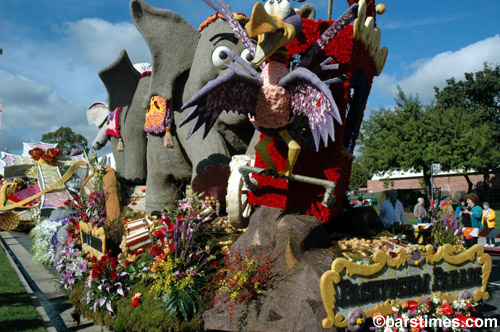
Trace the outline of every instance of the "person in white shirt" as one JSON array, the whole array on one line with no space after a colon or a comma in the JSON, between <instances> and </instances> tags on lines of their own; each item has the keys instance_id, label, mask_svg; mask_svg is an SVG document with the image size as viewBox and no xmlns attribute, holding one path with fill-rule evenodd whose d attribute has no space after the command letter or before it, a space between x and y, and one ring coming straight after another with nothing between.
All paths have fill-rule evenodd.
<instances>
[{"instance_id":1,"label":"person in white shirt","mask_svg":"<svg viewBox=\"0 0 500 332\"><path fill-rule=\"evenodd\" d=\"M394 224L405 225L406 223L406 218L403 207L402 203L397 199L397 191L393 188L389 193L388 199L383 202L380 209L379 214L379 218L386 228L391 228Z\"/></svg>"}]
</instances>

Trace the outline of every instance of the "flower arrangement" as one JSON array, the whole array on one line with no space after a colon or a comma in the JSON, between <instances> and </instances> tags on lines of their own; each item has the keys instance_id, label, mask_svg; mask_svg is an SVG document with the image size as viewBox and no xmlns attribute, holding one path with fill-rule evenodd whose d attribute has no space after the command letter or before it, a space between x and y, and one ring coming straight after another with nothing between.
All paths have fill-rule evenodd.
<instances>
[{"instance_id":1,"label":"flower arrangement","mask_svg":"<svg viewBox=\"0 0 500 332\"><path fill-rule=\"evenodd\" d=\"M104 255L97 261L95 257L91 260L94 264L93 266L85 288L86 290L86 295L85 295L88 308L96 312L105 306L108 314L113 316L114 312L112 307L112 303L121 297L125 296L125 292L129 290L128 283L128 274L125 270L119 271L118 267L119 262L115 257L111 257L107 255Z\"/></svg>"},{"instance_id":2,"label":"flower arrangement","mask_svg":"<svg viewBox=\"0 0 500 332\"><path fill-rule=\"evenodd\" d=\"M63 245L60 257L55 264L55 268L59 275L59 281L60 286L70 292L74 284L79 281L85 279L88 273L87 262L83 257L81 251L75 247L75 241L70 240Z\"/></svg>"},{"instance_id":3,"label":"flower arrangement","mask_svg":"<svg viewBox=\"0 0 500 332\"><path fill-rule=\"evenodd\" d=\"M440 246L446 244L457 245L461 245L463 241L463 236L462 234L463 226L461 226L459 221L454 214L451 218L448 218L443 215L440 220L433 224L431 235L434 243Z\"/></svg>"},{"instance_id":4,"label":"flower arrangement","mask_svg":"<svg viewBox=\"0 0 500 332\"><path fill-rule=\"evenodd\" d=\"M169 316L180 315L187 321L197 310L198 302L204 282L203 267L208 261L208 253L200 248L195 239L202 223L211 219L213 210L195 196L190 198L186 198L178 202L177 208L165 211L158 223L153 229L153 235L157 242L148 252L157 259L151 270L151 277L153 281L152 291L156 293L158 302L171 314Z\"/></svg>"},{"instance_id":5,"label":"flower arrangement","mask_svg":"<svg viewBox=\"0 0 500 332\"><path fill-rule=\"evenodd\" d=\"M234 308L235 304L241 304L253 299L258 295L264 293L270 277L270 273L272 265L270 256L256 255L252 255L249 251L244 254L234 253L231 257L227 254L224 258L224 266L218 270L211 284L213 290L207 294L211 299L211 307L219 302L224 303L228 303L230 308Z\"/></svg>"},{"instance_id":6,"label":"flower arrangement","mask_svg":"<svg viewBox=\"0 0 500 332\"><path fill-rule=\"evenodd\" d=\"M30 236L33 240L33 245L31 249L32 257L33 262L46 265L53 264L56 250L59 241L57 237L58 228L68 223L69 217L63 217L65 218L53 219L47 219L38 224L30 231Z\"/></svg>"},{"instance_id":7,"label":"flower arrangement","mask_svg":"<svg viewBox=\"0 0 500 332\"><path fill-rule=\"evenodd\" d=\"M416 320L414 324L405 324L409 328L396 328L385 326L377 326L368 328L372 331L407 332L432 331L471 331L467 327L466 320L476 320L472 315L476 312L475 306L478 304L471 300L472 296L469 292L463 292L458 299L451 302L447 299L441 299L435 296L430 298L423 299L420 303L414 300L403 302L392 307L392 313L379 321L388 322L391 317L392 321L401 320L409 322L411 318ZM453 323L451 327L446 328L444 324L434 324L443 326L442 330L437 327L426 327L431 320L437 322L441 322L448 320ZM378 313L374 313L373 317L383 317Z\"/></svg>"},{"instance_id":8,"label":"flower arrangement","mask_svg":"<svg viewBox=\"0 0 500 332\"><path fill-rule=\"evenodd\" d=\"M62 156L62 152L59 148L54 148L44 149L36 147L38 148L30 149L29 153L32 159L39 161L41 160L42 161L50 165L55 165L58 163L58 159L61 154Z\"/></svg>"},{"instance_id":9,"label":"flower arrangement","mask_svg":"<svg viewBox=\"0 0 500 332\"><path fill-rule=\"evenodd\" d=\"M82 221L89 223L96 227L100 227L106 224L107 220L106 215L106 211L104 190L100 189L102 190L98 192L95 191L91 193L85 203L86 207L85 211L82 215Z\"/></svg>"}]
</instances>

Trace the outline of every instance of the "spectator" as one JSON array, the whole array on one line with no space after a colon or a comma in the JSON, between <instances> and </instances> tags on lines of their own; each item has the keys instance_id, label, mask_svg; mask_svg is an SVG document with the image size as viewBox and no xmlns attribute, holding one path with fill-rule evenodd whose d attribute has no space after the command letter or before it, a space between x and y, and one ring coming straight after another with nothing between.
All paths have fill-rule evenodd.
<instances>
[{"instance_id":1,"label":"spectator","mask_svg":"<svg viewBox=\"0 0 500 332\"><path fill-rule=\"evenodd\" d=\"M452 197L450 196L448 196L440 206L441 217L442 216L444 216L446 220L450 220L453 214L454 214L452 204Z\"/></svg>"},{"instance_id":2,"label":"spectator","mask_svg":"<svg viewBox=\"0 0 500 332\"><path fill-rule=\"evenodd\" d=\"M458 205L455 211L455 215L458 220L462 220L462 211L466 209L466 201L464 199L460 199L458 203Z\"/></svg>"},{"instance_id":3,"label":"spectator","mask_svg":"<svg viewBox=\"0 0 500 332\"><path fill-rule=\"evenodd\" d=\"M424 206L425 199L421 197L419 198L418 199L417 203L414 207L414 216L416 217L418 224L425 223L426 211L425 207Z\"/></svg>"},{"instance_id":4,"label":"spectator","mask_svg":"<svg viewBox=\"0 0 500 332\"><path fill-rule=\"evenodd\" d=\"M491 209L488 202L483 202L482 223L484 228L486 229L490 229L495 228L496 220L495 210ZM485 247L494 247L495 245L495 238L491 237L487 237L486 239L486 243Z\"/></svg>"},{"instance_id":5,"label":"spectator","mask_svg":"<svg viewBox=\"0 0 500 332\"><path fill-rule=\"evenodd\" d=\"M463 214L469 214L471 218L471 223L472 227L477 228L482 228L481 218L482 216L482 208L478 205L480 204L479 197L474 193L472 193L466 196L467 202L467 204L470 209L471 210L467 210L463 211Z\"/></svg>"},{"instance_id":6,"label":"spectator","mask_svg":"<svg viewBox=\"0 0 500 332\"><path fill-rule=\"evenodd\" d=\"M389 198L383 202L381 206L379 214L379 218L386 228L391 228L395 223L400 225L402 224L406 224L406 219L402 203L397 199L397 191L393 189L389 192Z\"/></svg>"}]
</instances>

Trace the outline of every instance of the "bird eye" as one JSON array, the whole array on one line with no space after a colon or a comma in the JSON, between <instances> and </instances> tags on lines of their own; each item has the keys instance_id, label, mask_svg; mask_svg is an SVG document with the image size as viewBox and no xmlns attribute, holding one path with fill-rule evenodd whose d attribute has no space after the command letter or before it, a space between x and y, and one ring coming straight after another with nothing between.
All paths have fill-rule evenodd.
<instances>
[{"instance_id":1,"label":"bird eye","mask_svg":"<svg viewBox=\"0 0 500 332\"><path fill-rule=\"evenodd\" d=\"M242 59L249 63L251 63L253 61L254 57L250 52L248 49L244 49L240 55Z\"/></svg>"},{"instance_id":2,"label":"bird eye","mask_svg":"<svg viewBox=\"0 0 500 332\"><path fill-rule=\"evenodd\" d=\"M225 64L229 63L231 59L230 58L228 52L230 50L228 47L224 46L219 46L213 51L212 56L212 62L214 66L220 69L221 69L225 68Z\"/></svg>"}]
</instances>

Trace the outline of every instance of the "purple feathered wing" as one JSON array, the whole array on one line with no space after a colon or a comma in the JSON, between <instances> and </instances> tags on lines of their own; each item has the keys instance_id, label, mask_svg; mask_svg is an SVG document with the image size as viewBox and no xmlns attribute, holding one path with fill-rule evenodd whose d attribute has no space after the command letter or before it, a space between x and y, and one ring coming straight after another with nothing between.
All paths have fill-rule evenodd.
<instances>
[{"instance_id":1,"label":"purple feathered wing","mask_svg":"<svg viewBox=\"0 0 500 332\"><path fill-rule=\"evenodd\" d=\"M327 148L329 136L335 142L334 120L341 124L342 122L337 105L334 100L328 85L321 81L318 76L305 68L299 67L283 78L279 81L279 85L283 86L290 93L292 113L294 117L298 114L305 114L308 118L309 125L315 142L316 150L319 150L320 138L322 138L325 146Z\"/></svg>"},{"instance_id":2,"label":"purple feathered wing","mask_svg":"<svg viewBox=\"0 0 500 332\"><path fill-rule=\"evenodd\" d=\"M232 111L241 114L254 114L257 94L259 89L262 84L260 78L250 75L232 63L225 72L215 79L209 82L201 89L187 102L181 107L188 110L180 126L181 126L194 119L196 119L188 134L188 138L203 125L205 125L203 136L204 139L220 115L223 111Z\"/></svg>"}]
</instances>

